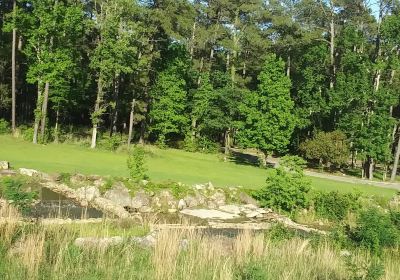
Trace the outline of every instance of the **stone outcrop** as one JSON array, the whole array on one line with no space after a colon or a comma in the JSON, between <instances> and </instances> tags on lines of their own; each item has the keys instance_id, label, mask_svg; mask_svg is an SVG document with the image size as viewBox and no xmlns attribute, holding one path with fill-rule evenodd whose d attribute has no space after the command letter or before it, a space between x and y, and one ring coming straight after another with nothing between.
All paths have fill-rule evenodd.
<instances>
[{"instance_id":1,"label":"stone outcrop","mask_svg":"<svg viewBox=\"0 0 400 280\"><path fill-rule=\"evenodd\" d=\"M0 161L0 170L7 170L11 167L10 166L9 162L5 161Z\"/></svg>"}]
</instances>

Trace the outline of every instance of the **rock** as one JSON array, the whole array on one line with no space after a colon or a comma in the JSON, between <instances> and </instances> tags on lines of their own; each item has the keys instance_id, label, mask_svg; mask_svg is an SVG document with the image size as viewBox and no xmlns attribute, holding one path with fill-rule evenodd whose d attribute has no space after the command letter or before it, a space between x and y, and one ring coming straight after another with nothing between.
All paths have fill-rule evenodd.
<instances>
[{"instance_id":1,"label":"rock","mask_svg":"<svg viewBox=\"0 0 400 280\"><path fill-rule=\"evenodd\" d=\"M103 178L99 178L99 179L93 181L94 186L98 188L99 188L103 187L106 183L106 182Z\"/></svg>"},{"instance_id":2,"label":"rock","mask_svg":"<svg viewBox=\"0 0 400 280\"><path fill-rule=\"evenodd\" d=\"M246 214L246 217L249 218L254 218L258 217L256 218L262 217L262 213L261 215L258 211L253 211L251 212Z\"/></svg>"},{"instance_id":3,"label":"rock","mask_svg":"<svg viewBox=\"0 0 400 280\"><path fill-rule=\"evenodd\" d=\"M206 185L207 190L212 191L216 190L215 189L212 183L210 182L209 181Z\"/></svg>"},{"instance_id":4,"label":"rock","mask_svg":"<svg viewBox=\"0 0 400 280\"><path fill-rule=\"evenodd\" d=\"M185 209L180 212L180 213L191 216L197 217L203 219L217 219L226 220L233 219L241 217L237 214L233 214L217 210L203 209Z\"/></svg>"},{"instance_id":5,"label":"rock","mask_svg":"<svg viewBox=\"0 0 400 280\"><path fill-rule=\"evenodd\" d=\"M160 192L161 193L157 196L159 199L159 204L161 204L161 208L177 208L178 204L177 200L175 198L169 190L164 190Z\"/></svg>"},{"instance_id":6,"label":"rock","mask_svg":"<svg viewBox=\"0 0 400 280\"><path fill-rule=\"evenodd\" d=\"M207 203L207 207L210 209L217 209L218 207L218 205L213 201L208 201Z\"/></svg>"},{"instance_id":7,"label":"rock","mask_svg":"<svg viewBox=\"0 0 400 280\"><path fill-rule=\"evenodd\" d=\"M212 195L210 197L211 200L214 201L217 206L225 205L226 198L224 193L222 191L218 191L216 192Z\"/></svg>"},{"instance_id":8,"label":"rock","mask_svg":"<svg viewBox=\"0 0 400 280\"><path fill-rule=\"evenodd\" d=\"M150 204L150 198L148 194L145 193L147 192L141 191L140 191L136 193L132 200L132 204L131 207L134 208L138 209L142 207L143 206L149 206Z\"/></svg>"},{"instance_id":9,"label":"rock","mask_svg":"<svg viewBox=\"0 0 400 280\"><path fill-rule=\"evenodd\" d=\"M11 170L1 170L0 168L0 177L3 176L13 176L17 174L15 171Z\"/></svg>"},{"instance_id":10,"label":"rock","mask_svg":"<svg viewBox=\"0 0 400 280\"><path fill-rule=\"evenodd\" d=\"M119 236L114 236L116 237L106 237L102 238L92 237L84 237L78 238L75 240L74 245L81 248L99 248L104 249L113 246L121 244L124 240L123 238Z\"/></svg>"},{"instance_id":11,"label":"rock","mask_svg":"<svg viewBox=\"0 0 400 280\"><path fill-rule=\"evenodd\" d=\"M23 168L19 168L19 173L22 175L30 176L31 177L35 176L39 176L39 171L32 169Z\"/></svg>"},{"instance_id":12,"label":"rock","mask_svg":"<svg viewBox=\"0 0 400 280\"><path fill-rule=\"evenodd\" d=\"M180 199L178 202L178 209L181 210L187 207L186 203L184 199Z\"/></svg>"},{"instance_id":13,"label":"rock","mask_svg":"<svg viewBox=\"0 0 400 280\"><path fill-rule=\"evenodd\" d=\"M168 213L171 213L172 214L177 212L179 210L175 209L168 209Z\"/></svg>"},{"instance_id":14,"label":"rock","mask_svg":"<svg viewBox=\"0 0 400 280\"><path fill-rule=\"evenodd\" d=\"M75 174L70 177L70 183L74 185L78 185L84 183L87 179L85 175L81 174Z\"/></svg>"},{"instance_id":15,"label":"rock","mask_svg":"<svg viewBox=\"0 0 400 280\"><path fill-rule=\"evenodd\" d=\"M104 198L110 200L114 203L118 205L124 207L139 208L143 205L134 205L133 201L129 193L129 190L125 187L119 185L109 190L104 194Z\"/></svg>"},{"instance_id":16,"label":"rock","mask_svg":"<svg viewBox=\"0 0 400 280\"><path fill-rule=\"evenodd\" d=\"M148 180L141 180L140 182L142 186L146 186L149 182Z\"/></svg>"},{"instance_id":17,"label":"rock","mask_svg":"<svg viewBox=\"0 0 400 280\"><path fill-rule=\"evenodd\" d=\"M235 214L240 214L241 212L240 208L236 205L223 205L219 207L219 209L225 212Z\"/></svg>"},{"instance_id":18,"label":"rock","mask_svg":"<svg viewBox=\"0 0 400 280\"><path fill-rule=\"evenodd\" d=\"M131 241L135 243L141 247L146 248L150 248L155 246L157 240L156 237L157 233L158 232L154 231L148 235L144 237L135 237L131 238Z\"/></svg>"},{"instance_id":19,"label":"rock","mask_svg":"<svg viewBox=\"0 0 400 280\"><path fill-rule=\"evenodd\" d=\"M257 200L256 200L247 194L243 192L240 192L239 195L239 199L240 203L247 204L258 205L258 204Z\"/></svg>"},{"instance_id":20,"label":"rock","mask_svg":"<svg viewBox=\"0 0 400 280\"><path fill-rule=\"evenodd\" d=\"M151 207L147 206L143 206L139 208L139 212L144 213L149 213L153 211L153 209Z\"/></svg>"},{"instance_id":21,"label":"rock","mask_svg":"<svg viewBox=\"0 0 400 280\"><path fill-rule=\"evenodd\" d=\"M193 185L193 188L197 190L202 190L206 189L206 185L202 184L195 184L197 185Z\"/></svg>"},{"instance_id":22,"label":"rock","mask_svg":"<svg viewBox=\"0 0 400 280\"><path fill-rule=\"evenodd\" d=\"M185 204L186 202L187 207L192 208L196 207L200 205L199 201L195 198L197 197L190 196L188 196L184 198Z\"/></svg>"},{"instance_id":23,"label":"rock","mask_svg":"<svg viewBox=\"0 0 400 280\"><path fill-rule=\"evenodd\" d=\"M92 201L94 199L98 197L100 197L100 193L99 189L95 186L91 186L87 187L82 187L76 190L77 195L82 199L84 199L88 201Z\"/></svg>"},{"instance_id":24,"label":"rock","mask_svg":"<svg viewBox=\"0 0 400 280\"><path fill-rule=\"evenodd\" d=\"M258 210L259 208L259 207L253 204L246 204L242 206L244 209L254 210Z\"/></svg>"},{"instance_id":25,"label":"rock","mask_svg":"<svg viewBox=\"0 0 400 280\"><path fill-rule=\"evenodd\" d=\"M0 170L8 170L10 167L9 162L5 161L0 161Z\"/></svg>"}]
</instances>

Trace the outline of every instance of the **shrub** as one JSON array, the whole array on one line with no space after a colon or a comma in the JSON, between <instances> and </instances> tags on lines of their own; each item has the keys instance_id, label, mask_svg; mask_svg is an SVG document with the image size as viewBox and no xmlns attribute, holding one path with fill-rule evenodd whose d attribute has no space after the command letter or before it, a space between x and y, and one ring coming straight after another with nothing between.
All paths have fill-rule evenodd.
<instances>
[{"instance_id":1,"label":"shrub","mask_svg":"<svg viewBox=\"0 0 400 280\"><path fill-rule=\"evenodd\" d=\"M320 164L324 164L328 166L332 164L338 167L346 164L349 157L350 152L349 147L347 143L347 139L344 133L340 131L334 131L332 132L317 132L313 139L309 139L302 143L301 143L299 148L306 158L312 160L318 160Z\"/></svg>"},{"instance_id":2,"label":"shrub","mask_svg":"<svg viewBox=\"0 0 400 280\"><path fill-rule=\"evenodd\" d=\"M359 198L359 194L351 193L347 193L343 194L336 191L330 192L318 192L314 199L314 204L315 210L318 216L332 220L338 221L344 219L348 212L352 210L356 210L360 208Z\"/></svg>"},{"instance_id":3,"label":"shrub","mask_svg":"<svg viewBox=\"0 0 400 280\"><path fill-rule=\"evenodd\" d=\"M25 126L27 125L23 125L18 128L22 131L21 132L22 138L26 141L32 141L34 132L34 129L31 127Z\"/></svg>"},{"instance_id":4,"label":"shrub","mask_svg":"<svg viewBox=\"0 0 400 280\"><path fill-rule=\"evenodd\" d=\"M128 168L130 172L130 177L135 180L137 181L148 178L146 174L147 169L145 165L145 151L143 147L141 146L134 146L130 152L128 157L127 164Z\"/></svg>"},{"instance_id":5,"label":"shrub","mask_svg":"<svg viewBox=\"0 0 400 280\"><path fill-rule=\"evenodd\" d=\"M187 134L185 137L183 145L183 149L190 152L194 152L197 151L197 141L193 139L191 135Z\"/></svg>"},{"instance_id":6,"label":"shrub","mask_svg":"<svg viewBox=\"0 0 400 280\"><path fill-rule=\"evenodd\" d=\"M242 280L262 280L269 279L269 278L266 271L264 266L260 263L248 262L237 272L237 275L235 279Z\"/></svg>"},{"instance_id":7,"label":"shrub","mask_svg":"<svg viewBox=\"0 0 400 280\"><path fill-rule=\"evenodd\" d=\"M396 226L399 231L400 229L400 211L396 210L390 210L390 216L392 223Z\"/></svg>"},{"instance_id":8,"label":"shrub","mask_svg":"<svg viewBox=\"0 0 400 280\"><path fill-rule=\"evenodd\" d=\"M393 224L389 214L383 213L375 208L370 208L360 212L360 214L357 220L357 227L350 232L350 238L358 245L366 248L370 250L375 253L380 253L383 248L388 247L394 247L399 244L400 237L399 232L394 224Z\"/></svg>"},{"instance_id":9,"label":"shrub","mask_svg":"<svg viewBox=\"0 0 400 280\"><path fill-rule=\"evenodd\" d=\"M197 148L200 152L209 153L217 153L220 149L221 148L219 143L215 142L210 139L206 137L201 137L197 139Z\"/></svg>"},{"instance_id":10,"label":"shrub","mask_svg":"<svg viewBox=\"0 0 400 280\"><path fill-rule=\"evenodd\" d=\"M347 258L346 259L346 264L347 268L350 273L350 279L353 280L377 280L381 279L384 275L385 274L385 270L384 266L380 260L376 258L373 258L372 262L366 263L367 262L358 263L350 257L349 257Z\"/></svg>"},{"instance_id":11,"label":"shrub","mask_svg":"<svg viewBox=\"0 0 400 280\"><path fill-rule=\"evenodd\" d=\"M110 137L108 136L103 137L99 142L99 147L104 149L112 151L116 151L123 141L119 135L114 135Z\"/></svg>"},{"instance_id":12,"label":"shrub","mask_svg":"<svg viewBox=\"0 0 400 280\"><path fill-rule=\"evenodd\" d=\"M266 182L266 186L259 191L255 193L255 198L260 201L261 206L274 208L278 210L282 210L290 212L298 208L306 207L308 203L307 194L310 189L311 182L304 176L303 169L305 161L299 157L295 156L286 156L281 159L281 165L277 168L268 170L268 173Z\"/></svg>"},{"instance_id":13,"label":"shrub","mask_svg":"<svg viewBox=\"0 0 400 280\"><path fill-rule=\"evenodd\" d=\"M9 123L5 120L4 119L0 119L0 134L5 134L10 133L10 127Z\"/></svg>"},{"instance_id":14,"label":"shrub","mask_svg":"<svg viewBox=\"0 0 400 280\"><path fill-rule=\"evenodd\" d=\"M29 212L31 206L33 202L37 197L37 192L32 192L24 191L23 189L24 183L21 179L5 178L0 183L3 197L8 200L20 210L24 213Z\"/></svg>"}]
</instances>

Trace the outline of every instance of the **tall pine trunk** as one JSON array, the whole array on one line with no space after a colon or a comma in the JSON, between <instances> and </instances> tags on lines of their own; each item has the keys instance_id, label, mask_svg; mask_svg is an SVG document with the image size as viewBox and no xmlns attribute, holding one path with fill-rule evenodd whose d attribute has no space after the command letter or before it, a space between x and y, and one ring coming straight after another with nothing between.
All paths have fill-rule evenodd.
<instances>
[{"instance_id":1,"label":"tall pine trunk","mask_svg":"<svg viewBox=\"0 0 400 280\"><path fill-rule=\"evenodd\" d=\"M42 94L42 85L41 81L38 82L37 97L37 102L35 112L34 130L33 133L33 143L36 144L38 143L38 134L40 121L41 115Z\"/></svg>"},{"instance_id":2,"label":"tall pine trunk","mask_svg":"<svg viewBox=\"0 0 400 280\"><path fill-rule=\"evenodd\" d=\"M99 76L98 83L98 87L97 96L95 104L94 111L92 117L92 123L93 127L92 128L92 132L91 147L92 149L96 148L97 139L97 135L98 125L100 121L100 113L101 115L100 107L102 100L102 94L103 96L101 79Z\"/></svg>"},{"instance_id":3,"label":"tall pine trunk","mask_svg":"<svg viewBox=\"0 0 400 280\"><path fill-rule=\"evenodd\" d=\"M129 149L132 140L133 130L134 113L135 103L136 105L136 101L134 98L132 101L130 113L129 127L128 140L127 144Z\"/></svg>"},{"instance_id":4,"label":"tall pine trunk","mask_svg":"<svg viewBox=\"0 0 400 280\"><path fill-rule=\"evenodd\" d=\"M41 120L40 135L41 141L43 141L44 143L45 137L46 120L47 114L48 105L49 89L49 82L46 82L45 84L45 88L44 92L42 105Z\"/></svg>"},{"instance_id":5,"label":"tall pine trunk","mask_svg":"<svg viewBox=\"0 0 400 280\"><path fill-rule=\"evenodd\" d=\"M17 37L15 24L16 16L16 0L14 0L13 3L14 26L12 34L12 117L11 115L12 131L13 135L15 135L16 129L16 46L17 48L16 43Z\"/></svg>"},{"instance_id":6,"label":"tall pine trunk","mask_svg":"<svg viewBox=\"0 0 400 280\"><path fill-rule=\"evenodd\" d=\"M390 179L392 182L395 181L397 173L398 166L399 162L400 154L400 135L399 135L396 147L396 151L394 157L394 161Z\"/></svg>"}]
</instances>

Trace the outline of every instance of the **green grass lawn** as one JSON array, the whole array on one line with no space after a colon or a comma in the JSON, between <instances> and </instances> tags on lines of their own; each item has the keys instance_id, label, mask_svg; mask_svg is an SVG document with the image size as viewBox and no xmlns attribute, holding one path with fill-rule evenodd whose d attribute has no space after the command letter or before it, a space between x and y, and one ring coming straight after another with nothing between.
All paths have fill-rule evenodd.
<instances>
[{"instance_id":1,"label":"green grass lawn","mask_svg":"<svg viewBox=\"0 0 400 280\"><path fill-rule=\"evenodd\" d=\"M63 144L34 145L25 141L8 136L0 135L0 160L8 160L14 168L24 167L36 169L44 172L53 173L61 172L91 174L118 176L129 176L126 164L127 157L126 153L116 153L98 150L93 150L73 145ZM217 155L211 154L191 153L173 149L163 150L152 148L152 152L147 161L148 174L152 180L157 181L173 180L189 184L211 182L217 186L243 186L249 188L258 188L264 185L265 177L265 170L253 166L241 165L231 162L223 162ZM350 191L357 189L368 194L390 197L397 191L365 185L361 185L311 177L313 189L331 191L329 190Z\"/></svg>"}]
</instances>

